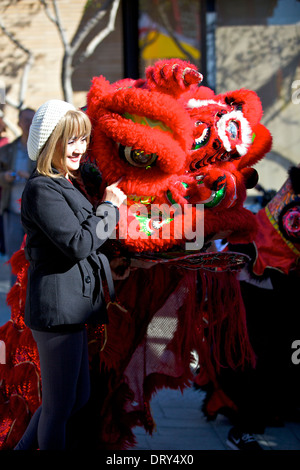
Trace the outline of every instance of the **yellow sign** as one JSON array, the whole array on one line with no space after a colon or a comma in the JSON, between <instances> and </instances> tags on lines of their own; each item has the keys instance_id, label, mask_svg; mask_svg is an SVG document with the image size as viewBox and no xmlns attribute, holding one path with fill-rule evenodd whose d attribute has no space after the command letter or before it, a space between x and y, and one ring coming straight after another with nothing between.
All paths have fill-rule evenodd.
<instances>
[{"instance_id":1,"label":"yellow sign","mask_svg":"<svg viewBox=\"0 0 300 470\"><path fill-rule=\"evenodd\" d=\"M155 31L150 31L147 35L140 40L140 46L142 50L142 57L144 60L148 60L177 57L183 59L187 58L186 54L184 54L184 50L194 58L195 60L200 58L200 50L191 45L186 42L181 42L183 50L177 46L176 42L171 37L159 32Z\"/></svg>"}]
</instances>

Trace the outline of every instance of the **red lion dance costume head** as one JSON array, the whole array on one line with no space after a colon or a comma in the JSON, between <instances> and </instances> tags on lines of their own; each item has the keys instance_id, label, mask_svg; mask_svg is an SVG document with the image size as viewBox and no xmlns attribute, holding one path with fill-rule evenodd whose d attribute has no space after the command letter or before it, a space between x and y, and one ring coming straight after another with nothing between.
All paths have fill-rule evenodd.
<instances>
[{"instance_id":1,"label":"red lion dance costume head","mask_svg":"<svg viewBox=\"0 0 300 470\"><path fill-rule=\"evenodd\" d=\"M87 112L93 122L93 140L90 157L100 169L107 185L123 177L120 186L128 196L128 206L134 205L134 210L127 213L127 221L137 217L137 230L141 232L140 238L126 237L124 244L132 251L161 251L177 245L181 247L186 240L184 236L176 236L176 207L180 205L179 216L186 205L203 205L205 209L205 242L222 231L231 232L230 241L238 240L242 232L252 239L256 230L254 218L250 212L243 208L247 187L253 187L257 181L257 173L251 167L269 151L272 140L267 129L260 123L262 112L260 100L253 91L241 90L216 96L209 88L199 86L203 77L193 65L176 60L159 62L146 70L146 80L123 80L112 85L103 77L95 78L88 96ZM159 217L150 213L150 206L159 204L173 206L164 218L163 210ZM169 238L161 236L166 224L172 227ZM196 209L190 216L194 223L198 214ZM138 208L142 213L138 219ZM179 223L177 229L182 229Z\"/></svg>"},{"instance_id":2,"label":"red lion dance costume head","mask_svg":"<svg viewBox=\"0 0 300 470\"><path fill-rule=\"evenodd\" d=\"M86 111L92 122L93 132L87 161L102 172L94 186L82 176L77 182L93 202L101 197L105 186L121 179L119 186L127 195L127 204L121 208L121 216L116 235L107 245L112 264L116 266L120 258L130 260L131 271L128 277L116 282L116 302L108 306L109 322L104 348L99 352L104 340L103 329L90 332L91 370L95 390L91 401L96 422L92 438L96 447L121 448L135 444L131 428L137 424L142 425L151 433L153 426L149 405L152 392L163 386L184 388L191 378L190 355L193 348L208 358L211 349L216 359L221 328L226 328L228 360L231 364L232 344L238 341L241 361L251 356L251 349L247 342L243 312L234 272L244 265L246 258L236 253L217 253L208 251L211 240L225 236L233 243L246 238L251 242L256 232L255 218L243 206L247 188L257 184L257 173L252 167L271 147L270 133L260 122L262 111L259 99L253 91L243 90L217 95L210 89L200 85L202 77L194 65L176 59L159 62L146 70L146 78L139 80L125 79L111 85L103 76L94 78L87 99ZM3 366L0 393L1 424L0 448L11 448L21 436L31 415L41 400L38 354L30 333L23 323L27 265L22 248L11 260L19 280L7 297L12 310L12 320L0 329L0 338L7 344L7 364Z\"/></svg>"}]
</instances>

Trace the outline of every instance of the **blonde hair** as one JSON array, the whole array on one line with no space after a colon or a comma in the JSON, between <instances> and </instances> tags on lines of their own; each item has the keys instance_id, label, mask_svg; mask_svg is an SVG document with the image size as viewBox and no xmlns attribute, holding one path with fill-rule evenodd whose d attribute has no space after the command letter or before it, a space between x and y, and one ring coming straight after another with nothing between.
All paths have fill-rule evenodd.
<instances>
[{"instance_id":1,"label":"blonde hair","mask_svg":"<svg viewBox=\"0 0 300 470\"><path fill-rule=\"evenodd\" d=\"M87 139L87 145L88 147L91 130L91 123L89 117L83 112L79 110L69 110L59 122L48 139L40 153L37 160L37 171L44 176L49 176L55 178L63 176L67 173L74 177L76 176L67 169L66 160L67 145L70 139L76 139L84 137ZM53 171L53 163L54 159L61 159L60 169L56 168L58 173Z\"/></svg>"}]
</instances>

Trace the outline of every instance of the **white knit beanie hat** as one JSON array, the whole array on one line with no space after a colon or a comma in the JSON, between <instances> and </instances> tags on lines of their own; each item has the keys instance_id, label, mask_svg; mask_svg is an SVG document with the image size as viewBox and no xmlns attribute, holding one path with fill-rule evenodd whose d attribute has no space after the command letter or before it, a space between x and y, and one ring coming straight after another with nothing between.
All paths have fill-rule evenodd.
<instances>
[{"instance_id":1,"label":"white knit beanie hat","mask_svg":"<svg viewBox=\"0 0 300 470\"><path fill-rule=\"evenodd\" d=\"M30 127L27 145L29 158L34 161L37 159L42 149L56 126L69 110L76 110L76 108L71 104L61 100L52 99L46 102L37 110L34 116Z\"/></svg>"}]
</instances>

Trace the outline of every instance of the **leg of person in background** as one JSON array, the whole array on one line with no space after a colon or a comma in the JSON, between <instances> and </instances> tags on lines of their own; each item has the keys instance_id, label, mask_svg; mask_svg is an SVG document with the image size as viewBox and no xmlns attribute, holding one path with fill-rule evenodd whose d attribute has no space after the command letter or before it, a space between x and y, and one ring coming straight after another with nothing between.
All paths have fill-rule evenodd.
<instances>
[{"instance_id":1,"label":"leg of person in background","mask_svg":"<svg viewBox=\"0 0 300 470\"><path fill-rule=\"evenodd\" d=\"M234 422L234 426L229 433L227 443L230 448L249 450L259 450L258 444L252 434L263 434L266 426L270 423L270 419L274 412L274 403L273 396L277 394L277 376L276 371L279 367L278 346L278 327L276 311L276 297L273 289L268 289L246 282L241 282L241 290L246 311L247 325L250 341L256 355L256 365L254 369L248 366L243 369L235 370L229 369L222 371L220 379L221 386L227 395L234 401L238 409Z\"/></svg>"},{"instance_id":2,"label":"leg of person in background","mask_svg":"<svg viewBox=\"0 0 300 470\"><path fill-rule=\"evenodd\" d=\"M20 214L15 213L10 211L5 211L3 215L3 221L4 237L6 252L8 259L9 260L14 253L19 250L22 244L24 237L24 230L20 218ZM11 274L11 287L15 282L17 277L13 274Z\"/></svg>"},{"instance_id":3,"label":"leg of person in background","mask_svg":"<svg viewBox=\"0 0 300 470\"><path fill-rule=\"evenodd\" d=\"M3 224L3 217L4 216L0 215L0 257L5 257L6 250L5 249L4 233Z\"/></svg>"},{"instance_id":4,"label":"leg of person in background","mask_svg":"<svg viewBox=\"0 0 300 470\"><path fill-rule=\"evenodd\" d=\"M237 420L229 434L227 443L232 448L240 442L242 448L248 447L250 451L252 445L251 433L263 434L266 426L277 426L283 425L287 410L295 410L299 404L299 372L296 379L295 368L292 370L291 353L291 345L296 333L299 329L300 322L295 307L298 295L299 277L288 276L273 269L269 273L272 284L272 289L267 289L245 282L241 282L241 289L246 309L248 330L251 343L257 356L256 369L240 371L225 371L220 381L224 390L238 406ZM245 443L241 440L245 434Z\"/></svg>"}]
</instances>

